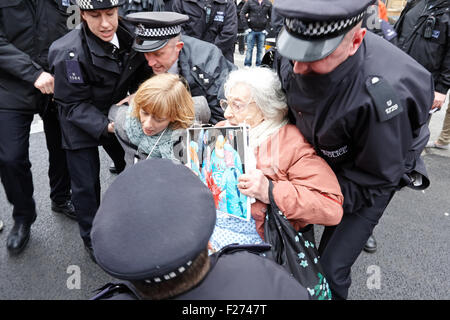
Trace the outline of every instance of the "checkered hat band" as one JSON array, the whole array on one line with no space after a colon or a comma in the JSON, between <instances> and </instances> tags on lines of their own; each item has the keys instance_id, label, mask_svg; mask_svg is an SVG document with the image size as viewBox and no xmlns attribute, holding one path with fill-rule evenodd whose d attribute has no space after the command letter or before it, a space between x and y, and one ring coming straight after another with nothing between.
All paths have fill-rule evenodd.
<instances>
[{"instance_id":1,"label":"checkered hat band","mask_svg":"<svg viewBox=\"0 0 450 320\"><path fill-rule=\"evenodd\" d=\"M148 284L154 283L156 284L165 281L170 280L181 275L184 272L192 265L192 261L188 261L186 264L180 267L173 271L161 276L149 279L143 280Z\"/></svg>"},{"instance_id":2,"label":"checkered hat band","mask_svg":"<svg viewBox=\"0 0 450 320\"><path fill-rule=\"evenodd\" d=\"M182 32L181 31L181 25L174 26L170 26L158 28L145 28L145 26L141 24L138 24L135 32L137 36L148 38L152 38L159 39L165 38L177 35Z\"/></svg>"},{"instance_id":3,"label":"checkered hat band","mask_svg":"<svg viewBox=\"0 0 450 320\"><path fill-rule=\"evenodd\" d=\"M111 7L118 6L119 4L119 0L76 0L77 5L83 10L95 9L97 7L107 7ZM94 6L94 4L92 3L98 4L102 3L103 5L103 1L105 5L101 6Z\"/></svg>"},{"instance_id":4,"label":"checkered hat band","mask_svg":"<svg viewBox=\"0 0 450 320\"><path fill-rule=\"evenodd\" d=\"M365 11L358 15L351 18L341 20L333 21L309 22L304 22L298 19L292 18L285 18L285 24L286 28L291 34L299 36L301 38L308 38L312 39L317 38L330 38L335 37L341 34L345 31L356 25L360 21L361 21L365 13Z\"/></svg>"},{"instance_id":5,"label":"checkered hat band","mask_svg":"<svg viewBox=\"0 0 450 320\"><path fill-rule=\"evenodd\" d=\"M91 0L77 0L76 2L78 6L82 9L94 9L93 5Z\"/></svg>"}]
</instances>

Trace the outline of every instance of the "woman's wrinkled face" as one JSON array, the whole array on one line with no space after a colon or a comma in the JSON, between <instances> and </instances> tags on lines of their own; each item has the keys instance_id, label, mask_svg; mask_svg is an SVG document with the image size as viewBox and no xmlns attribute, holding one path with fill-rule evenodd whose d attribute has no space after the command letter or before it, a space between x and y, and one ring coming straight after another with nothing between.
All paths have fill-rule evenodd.
<instances>
[{"instance_id":1,"label":"woman's wrinkled face","mask_svg":"<svg viewBox=\"0 0 450 320\"><path fill-rule=\"evenodd\" d=\"M252 99L251 90L247 85L243 84L238 84L232 88L227 96L227 107L224 114L225 117L231 125L238 125L244 123L248 124L251 128L256 126L264 120L264 116L262 112L256 103Z\"/></svg>"},{"instance_id":2,"label":"woman's wrinkled face","mask_svg":"<svg viewBox=\"0 0 450 320\"><path fill-rule=\"evenodd\" d=\"M167 128L170 123L170 120L165 118L159 118L152 115L147 112L143 109L140 109L139 114L141 124L144 134L148 136L152 136L157 134L161 132L165 129Z\"/></svg>"},{"instance_id":3,"label":"woman's wrinkled face","mask_svg":"<svg viewBox=\"0 0 450 320\"><path fill-rule=\"evenodd\" d=\"M87 24L89 29L92 33L103 41L108 42L112 40L116 31L118 27L118 7L113 7L115 8L96 10L85 10L81 11L81 15Z\"/></svg>"}]
</instances>

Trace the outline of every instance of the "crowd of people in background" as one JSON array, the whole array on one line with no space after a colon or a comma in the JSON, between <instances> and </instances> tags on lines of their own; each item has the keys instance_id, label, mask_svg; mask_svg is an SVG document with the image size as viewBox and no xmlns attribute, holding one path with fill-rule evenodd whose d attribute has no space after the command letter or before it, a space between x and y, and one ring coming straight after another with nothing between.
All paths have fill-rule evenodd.
<instances>
[{"instance_id":1,"label":"crowd of people in background","mask_svg":"<svg viewBox=\"0 0 450 320\"><path fill-rule=\"evenodd\" d=\"M388 19L384 2L371 0L338 0L334 6L322 7L310 0L72 0L80 11L81 24L71 31L67 26L69 0L21 0L0 3L0 176L14 221L7 238L7 250L16 256L26 248L37 214L28 148L31 122L38 112L43 120L48 153L51 210L78 221L81 238L90 258L112 276L128 282L103 288L95 299L310 299L315 291L290 276L289 271L263 255L272 248L264 240L268 209L274 205L304 239L316 249L333 299L346 299L351 282L350 269L362 251L377 252L373 231L396 192L404 187L422 190L430 185L421 155L423 148L449 149L450 113L448 106L441 136L435 141L429 141L429 113L443 108L450 85L450 6L447 0L410 0L394 25ZM249 148L255 156L256 167L237 178L237 192L254 199L249 222L216 215L212 193L174 155L177 144L182 143L187 128L199 126L249 126ZM118 175L101 202L99 145L111 159L110 172ZM267 37L277 40L269 59L263 59ZM325 226L320 242L316 247L313 232L314 224ZM243 70L234 65L235 51L245 56ZM242 273L225 275L238 267ZM266 153L276 147L277 153Z\"/></svg>"}]
</instances>

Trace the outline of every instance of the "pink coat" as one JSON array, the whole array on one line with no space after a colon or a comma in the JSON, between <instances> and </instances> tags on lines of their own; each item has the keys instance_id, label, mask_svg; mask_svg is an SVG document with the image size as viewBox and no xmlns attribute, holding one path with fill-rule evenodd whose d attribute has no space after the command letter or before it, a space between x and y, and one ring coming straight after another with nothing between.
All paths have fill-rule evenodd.
<instances>
[{"instance_id":1,"label":"pink coat","mask_svg":"<svg viewBox=\"0 0 450 320\"><path fill-rule=\"evenodd\" d=\"M268 139L255 150L257 169L262 170L266 177L272 181L274 186L273 191L274 199L277 205L297 231L309 224L336 225L340 222L343 214L343 196L337 179L333 171L323 159L317 155L313 148L294 125L288 124L283 127ZM264 239L264 224L267 205L257 200L251 207L252 215L256 223L256 228L260 236Z\"/></svg>"}]
</instances>

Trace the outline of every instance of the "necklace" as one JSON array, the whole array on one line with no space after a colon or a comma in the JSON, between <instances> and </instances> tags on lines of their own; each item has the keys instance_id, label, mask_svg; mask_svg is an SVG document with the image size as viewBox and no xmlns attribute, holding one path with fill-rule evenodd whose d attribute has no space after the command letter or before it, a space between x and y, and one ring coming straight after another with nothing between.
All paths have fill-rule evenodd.
<instances>
[{"instance_id":1,"label":"necklace","mask_svg":"<svg viewBox=\"0 0 450 320\"><path fill-rule=\"evenodd\" d=\"M167 126L163 131L158 139L152 148L146 159L149 159L150 157L150 156L155 148L158 144L160 140L164 134L167 129Z\"/></svg>"}]
</instances>

